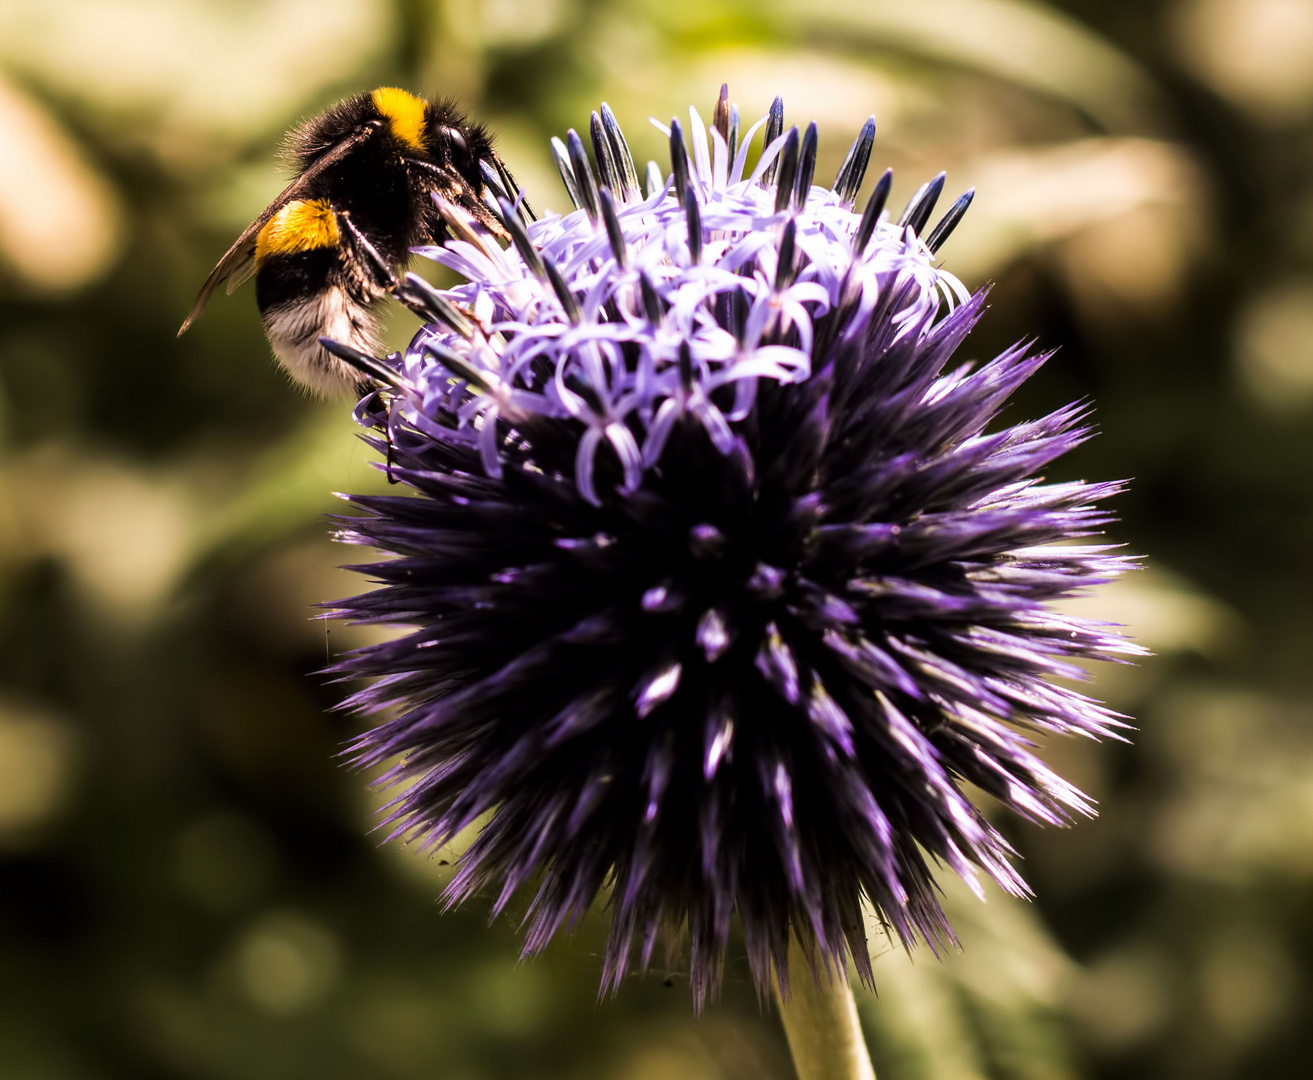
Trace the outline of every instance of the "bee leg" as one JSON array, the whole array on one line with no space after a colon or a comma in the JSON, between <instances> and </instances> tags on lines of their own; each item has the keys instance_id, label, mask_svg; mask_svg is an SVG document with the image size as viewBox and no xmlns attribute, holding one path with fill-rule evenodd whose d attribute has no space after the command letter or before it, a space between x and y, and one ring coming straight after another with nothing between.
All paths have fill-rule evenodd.
<instances>
[{"instance_id":1,"label":"bee leg","mask_svg":"<svg viewBox=\"0 0 1313 1080\"><path fill-rule=\"evenodd\" d=\"M395 449L391 427L388 421L389 410L386 406L380 410L369 414L367 418L375 428L381 429L384 435L386 450L385 474L389 485L399 484L400 480L394 475L395 455ZM371 394L378 392L379 387L366 383L360 384L360 396L362 400Z\"/></svg>"},{"instance_id":2,"label":"bee leg","mask_svg":"<svg viewBox=\"0 0 1313 1080\"><path fill-rule=\"evenodd\" d=\"M458 205L479 223L489 230L498 239L504 241L511 239L499 214L482 201L471 194L466 194L460 199Z\"/></svg>"},{"instance_id":3,"label":"bee leg","mask_svg":"<svg viewBox=\"0 0 1313 1080\"><path fill-rule=\"evenodd\" d=\"M395 449L389 417L390 410L385 403L385 399L379 399L384 407L366 414L366 418L375 428L383 430L386 448L386 458L385 473L389 485L395 485L401 482L394 474ZM365 380L358 387L361 400L380 391L380 387Z\"/></svg>"},{"instance_id":4,"label":"bee leg","mask_svg":"<svg viewBox=\"0 0 1313 1080\"><path fill-rule=\"evenodd\" d=\"M339 224L339 231L345 245L356 254L361 265L366 268L375 285L381 293L391 292L398 284L393 268L377 249L355 225L348 211L343 210L334 212Z\"/></svg>"},{"instance_id":5,"label":"bee leg","mask_svg":"<svg viewBox=\"0 0 1313 1080\"><path fill-rule=\"evenodd\" d=\"M390 429L387 429L385 436L387 449L385 474L390 485L395 485L401 482L393 475L394 455L394 446Z\"/></svg>"},{"instance_id":6,"label":"bee leg","mask_svg":"<svg viewBox=\"0 0 1313 1080\"><path fill-rule=\"evenodd\" d=\"M423 162L415 162L426 170L437 175L438 181L432 191L433 196L461 209L499 240L506 241L510 239L498 212L485 203L480 193L458 178L439 168ZM452 232L439 209L436 214L429 216L429 233L436 243L442 243ZM505 188L497 184L489 182L492 178L485 173L480 187L492 193L493 197L508 197ZM460 238L458 228L455 235Z\"/></svg>"},{"instance_id":7,"label":"bee leg","mask_svg":"<svg viewBox=\"0 0 1313 1080\"><path fill-rule=\"evenodd\" d=\"M370 380L366 379L357 384L356 389L358 396L357 416L361 423L367 426L383 430L386 447L386 461L385 474L390 485L401 483L394 475L393 470L395 462L394 445L390 424L388 423L389 409L385 404L382 408L365 410L365 399L380 392L380 387Z\"/></svg>"}]
</instances>

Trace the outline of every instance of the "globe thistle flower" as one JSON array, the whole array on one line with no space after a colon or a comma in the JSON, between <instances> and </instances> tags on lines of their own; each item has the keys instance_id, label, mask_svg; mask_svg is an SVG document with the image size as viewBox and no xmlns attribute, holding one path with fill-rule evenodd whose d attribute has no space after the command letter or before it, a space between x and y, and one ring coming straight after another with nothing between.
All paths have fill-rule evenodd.
<instances>
[{"instance_id":1,"label":"globe thistle flower","mask_svg":"<svg viewBox=\"0 0 1313 1080\"><path fill-rule=\"evenodd\" d=\"M528 887L524 952L534 953L604 896L611 913L602 987L649 963L662 928L686 937L695 1008L715 994L736 915L758 990L786 978L791 933L827 968L871 980L863 904L904 944L953 942L932 875L942 865L974 884L981 870L1012 895L1026 894L1007 843L963 790L969 782L1029 820L1062 825L1091 804L1035 756L1034 735L1117 736L1122 720L1069 686L1080 660L1136 653L1112 628L1053 611L1049 602L1116 576L1127 560L1089 539L1111 519L1099 506L1119 483L1044 483L1039 473L1089 434L1082 403L1008 426L990 426L1011 393L1048 359L1024 343L981 365L951 362L984 306L934 260L970 200L969 192L929 229L944 175L923 186L897 220L886 213L888 171L856 213L876 125L864 126L831 189L812 184L818 131L784 130L782 103L743 134L723 92L710 131L690 109L691 147L672 121L670 172L649 165L645 192L610 109L592 115L593 166L577 133L553 147L574 211L533 220L507 193L497 204L513 243L505 249L460 210L442 204L452 240L426 253L466 279L445 292L411 274L395 294L428 321L402 355L376 359L327 343L386 387L357 410L408 496L354 496L338 537L392 556L361 567L380 587L333 606L348 620L412 627L405 636L346 654L335 671L372 680L347 705L378 721L350 749L359 766L390 764L380 782L396 787L385 825L431 848L484 819L444 895L449 906L489 889L495 914ZM765 148L749 174L748 147L765 123Z\"/></svg>"}]
</instances>

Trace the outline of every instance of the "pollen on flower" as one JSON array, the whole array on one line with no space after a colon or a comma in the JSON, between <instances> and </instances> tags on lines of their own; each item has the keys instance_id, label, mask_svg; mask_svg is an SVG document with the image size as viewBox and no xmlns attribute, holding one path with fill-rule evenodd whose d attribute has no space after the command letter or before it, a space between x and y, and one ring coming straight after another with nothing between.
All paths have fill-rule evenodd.
<instances>
[{"instance_id":1,"label":"pollen on flower","mask_svg":"<svg viewBox=\"0 0 1313 1080\"><path fill-rule=\"evenodd\" d=\"M720 107L709 131L695 112L669 125L670 169L648 164L643 189L620 127L605 104L591 119L592 161L575 131L552 145L573 212L533 221L513 192L493 190L510 242L506 248L458 209L441 203L452 239L425 253L462 274L465 283L439 291L412 274L395 293L427 322L403 355L375 359L326 343L382 385L358 410L409 496L358 496L339 537L393 556L363 568L381 587L331 606L346 619L413 626L409 635L345 655L337 671L373 680L348 703L376 723L352 747L359 765L390 764L382 783L398 786L385 827L435 846L488 814L445 894L451 904L487 889L498 912L520 888L532 889L524 950L537 951L611 887L604 988L648 964L658 941L687 943L695 1008L715 994L735 919L759 989L786 975L791 934L840 972L850 956L861 979L871 980L863 904L905 943L952 941L930 868L942 863L971 882L981 869L1011 893L1025 894L1006 842L965 795L970 782L1030 820L1061 824L1092 806L1034 755L1036 733L1119 737L1124 721L1070 686L1082 658L1122 659L1140 652L1108 627L1051 612L1049 602L1116 576L1128 562L1105 545L1071 542L1100 532L1118 483L1045 483L1037 474L1088 435L1081 404L1007 427L990 427L1002 404L1048 358L1020 345L977 367L950 363L984 306L935 260L972 198L968 191L932 226L944 175L927 182L895 220L887 211L888 171L857 210L876 128L866 123L830 189L813 184L819 132L784 128L781 102L742 133L736 108ZM748 169L755 135L765 125L763 148Z\"/></svg>"}]
</instances>

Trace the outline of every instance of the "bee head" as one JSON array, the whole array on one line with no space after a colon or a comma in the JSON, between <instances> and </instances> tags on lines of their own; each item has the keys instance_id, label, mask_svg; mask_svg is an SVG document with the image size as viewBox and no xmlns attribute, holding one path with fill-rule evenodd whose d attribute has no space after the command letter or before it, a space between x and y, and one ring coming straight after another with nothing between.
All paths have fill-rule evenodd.
<instances>
[{"instance_id":1,"label":"bee head","mask_svg":"<svg viewBox=\"0 0 1313 1080\"><path fill-rule=\"evenodd\" d=\"M392 136L408 152L425 152L426 105L423 101L403 90L390 87L383 87L373 91L369 98Z\"/></svg>"},{"instance_id":2,"label":"bee head","mask_svg":"<svg viewBox=\"0 0 1313 1080\"><path fill-rule=\"evenodd\" d=\"M439 100L428 104L426 109L424 135L428 159L434 164L455 171L475 193L482 188L484 182L480 162L493 158L492 141L487 131L482 125L470 123L452 102Z\"/></svg>"}]
</instances>

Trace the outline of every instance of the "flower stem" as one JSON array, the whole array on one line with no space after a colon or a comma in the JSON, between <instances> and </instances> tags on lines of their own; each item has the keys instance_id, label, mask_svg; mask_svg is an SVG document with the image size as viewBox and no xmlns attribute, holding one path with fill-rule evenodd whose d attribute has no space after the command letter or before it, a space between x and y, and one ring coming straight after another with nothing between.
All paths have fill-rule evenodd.
<instances>
[{"instance_id":1,"label":"flower stem","mask_svg":"<svg viewBox=\"0 0 1313 1080\"><path fill-rule=\"evenodd\" d=\"M799 1080L875 1080L875 1074L859 1023L851 989L841 972L829 980L823 973L819 982L812 978L808 957L795 938L791 940L789 949L790 993L786 1001L775 986L775 993L787 1039Z\"/></svg>"}]
</instances>

